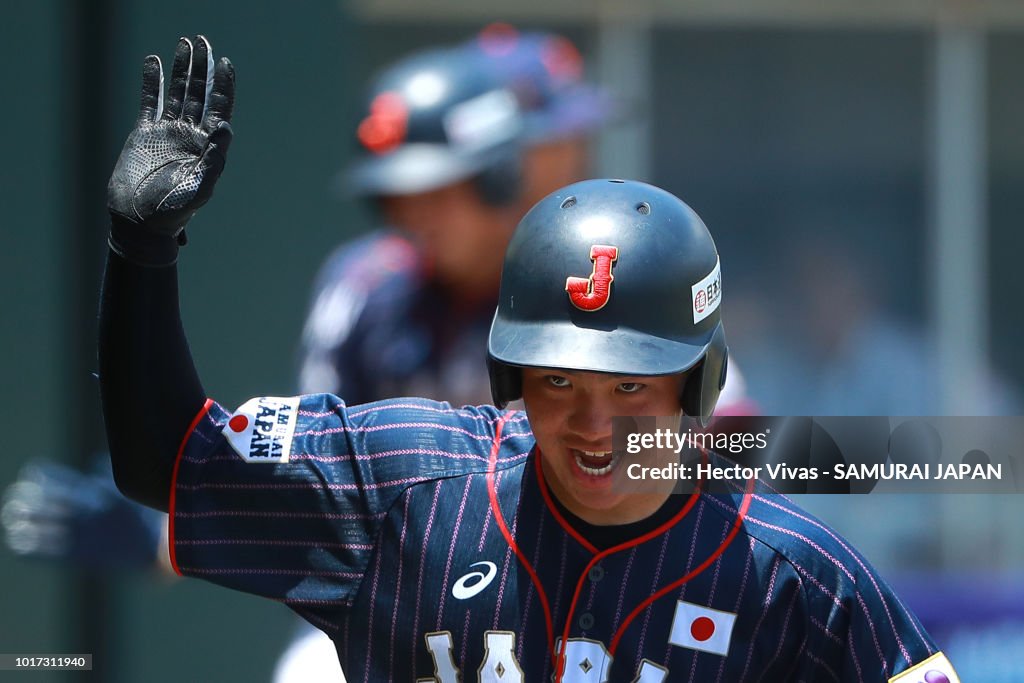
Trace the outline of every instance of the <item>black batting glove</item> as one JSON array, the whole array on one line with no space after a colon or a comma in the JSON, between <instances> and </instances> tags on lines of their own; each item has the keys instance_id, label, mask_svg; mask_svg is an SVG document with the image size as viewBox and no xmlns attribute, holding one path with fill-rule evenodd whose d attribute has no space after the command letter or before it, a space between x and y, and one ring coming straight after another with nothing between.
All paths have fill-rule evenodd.
<instances>
[{"instance_id":1,"label":"black batting glove","mask_svg":"<svg viewBox=\"0 0 1024 683\"><path fill-rule=\"evenodd\" d=\"M223 57L214 65L211 45L201 34L193 41L181 37L176 50L165 103L162 65L158 56L150 55L144 60L140 112L134 129L127 138L108 184L108 206L112 219L109 246L121 256L140 265L157 266L171 265L176 261L178 246L185 243L184 227L196 211L208 201L223 168L232 136L230 123L234 98L234 70L229 60Z\"/></svg>"}]
</instances>

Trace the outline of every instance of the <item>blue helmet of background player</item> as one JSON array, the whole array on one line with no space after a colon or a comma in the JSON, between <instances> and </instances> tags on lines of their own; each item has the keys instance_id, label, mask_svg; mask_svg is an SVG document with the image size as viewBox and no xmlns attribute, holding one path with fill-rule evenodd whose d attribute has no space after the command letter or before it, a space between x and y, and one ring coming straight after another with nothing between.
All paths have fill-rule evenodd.
<instances>
[{"instance_id":1,"label":"blue helmet of background player","mask_svg":"<svg viewBox=\"0 0 1024 683\"><path fill-rule=\"evenodd\" d=\"M493 204L509 203L517 196L520 174L518 151L523 124L518 100L491 69L466 57L462 49L446 48L420 52L401 60L382 72L371 85L362 117L355 132L359 153L346 179L351 193L366 196L406 195L431 191L470 178L476 179L484 199Z\"/></svg>"},{"instance_id":2,"label":"blue helmet of background player","mask_svg":"<svg viewBox=\"0 0 1024 683\"><path fill-rule=\"evenodd\" d=\"M524 137L528 145L588 135L608 122L614 111L612 100L604 90L583 81L584 63L579 51L569 39L556 34L520 31L508 24L497 23L487 26L465 45L471 59L482 61L494 69L501 81L516 94L524 113Z\"/></svg>"},{"instance_id":3,"label":"blue helmet of background player","mask_svg":"<svg viewBox=\"0 0 1024 683\"><path fill-rule=\"evenodd\" d=\"M518 31L508 24L491 24L464 46L470 59L487 65L516 96L523 111L524 123L523 184L519 208L523 214L552 191L591 176L590 138L615 114L612 100L605 91L583 81L584 64L579 52L568 38L553 34Z\"/></svg>"},{"instance_id":4,"label":"blue helmet of background player","mask_svg":"<svg viewBox=\"0 0 1024 683\"><path fill-rule=\"evenodd\" d=\"M726 377L727 349L720 314L721 290L720 266L716 246L704 223L688 205L664 190L637 181L587 180L556 191L537 204L520 222L506 251L499 302L487 343L493 400L501 407L521 396L521 367L542 367L636 375L669 375L692 371L682 390L681 403L684 412L706 423L712 415Z\"/></svg>"}]
</instances>

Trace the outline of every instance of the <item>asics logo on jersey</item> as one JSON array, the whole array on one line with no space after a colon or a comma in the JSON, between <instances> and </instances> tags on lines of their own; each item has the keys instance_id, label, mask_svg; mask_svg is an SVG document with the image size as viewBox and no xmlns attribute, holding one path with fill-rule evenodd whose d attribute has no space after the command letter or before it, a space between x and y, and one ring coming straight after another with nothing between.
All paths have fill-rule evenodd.
<instances>
[{"instance_id":1,"label":"asics logo on jersey","mask_svg":"<svg viewBox=\"0 0 1024 683\"><path fill-rule=\"evenodd\" d=\"M494 563L487 561L482 561L470 565L470 567L485 566L488 572L474 571L466 574L457 580L452 588L452 594L456 599L465 600L474 597L486 588L492 581L496 575L497 569Z\"/></svg>"},{"instance_id":2,"label":"asics logo on jersey","mask_svg":"<svg viewBox=\"0 0 1024 683\"><path fill-rule=\"evenodd\" d=\"M565 288L573 305L582 310L590 312L597 311L606 305L610 297L610 288L613 280L612 267L618 256L618 250L616 246L600 245L592 245L590 252L590 259L594 262L593 271L589 278L567 277Z\"/></svg>"}]
</instances>

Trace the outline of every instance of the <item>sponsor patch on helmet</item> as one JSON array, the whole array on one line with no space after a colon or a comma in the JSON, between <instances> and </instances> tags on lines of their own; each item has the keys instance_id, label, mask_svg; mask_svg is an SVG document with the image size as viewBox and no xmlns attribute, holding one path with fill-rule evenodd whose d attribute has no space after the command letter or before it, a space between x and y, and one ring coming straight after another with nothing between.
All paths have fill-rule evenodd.
<instances>
[{"instance_id":1,"label":"sponsor patch on helmet","mask_svg":"<svg viewBox=\"0 0 1024 683\"><path fill-rule=\"evenodd\" d=\"M934 655L888 680L888 683L960 683L960 679L946 656L941 651Z\"/></svg>"},{"instance_id":2,"label":"sponsor patch on helmet","mask_svg":"<svg viewBox=\"0 0 1024 683\"><path fill-rule=\"evenodd\" d=\"M592 272L589 278L584 278L571 276L567 277L565 288L573 305L582 310L592 312L603 308L608 302L611 292L611 284L614 279L612 272L613 264L618 260L618 247L606 245L592 245L589 257L594 263Z\"/></svg>"},{"instance_id":3,"label":"sponsor patch on helmet","mask_svg":"<svg viewBox=\"0 0 1024 683\"><path fill-rule=\"evenodd\" d=\"M692 286L692 296L693 318L694 324L698 323L709 316L719 307L721 299L721 283L720 262L716 259L716 265L708 275Z\"/></svg>"},{"instance_id":4,"label":"sponsor patch on helmet","mask_svg":"<svg viewBox=\"0 0 1024 683\"><path fill-rule=\"evenodd\" d=\"M249 400L235 411L222 432L232 448L247 462L285 463L289 461L291 447L296 425L299 402L299 398L261 397Z\"/></svg>"}]
</instances>

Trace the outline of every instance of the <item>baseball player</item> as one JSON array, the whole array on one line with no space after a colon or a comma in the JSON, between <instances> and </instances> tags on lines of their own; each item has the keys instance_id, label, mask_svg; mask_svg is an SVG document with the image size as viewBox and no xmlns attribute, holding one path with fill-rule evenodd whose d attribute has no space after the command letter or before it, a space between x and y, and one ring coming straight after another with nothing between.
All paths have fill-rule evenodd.
<instances>
[{"instance_id":1,"label":"baseball player","mask_svg":"<svg viewBox=\"0 0 1024 683\"><path fill-rule=\"evenodd\" d=\"M234 78L228 60L217 61L208 95L209 43L180 41L164 105L159 58L144 62L141 111L109 184L110 247L101 304L100 380L115 477L126 495L170 512L172 559L178 571L285 603L332 637L349 681L744 681L749 680L958 681L952 667L914 618L862 557L832 530L781 497L762 494L752 480L720 494L699 487L687 495L671 495L671 486L634 494L620 487L627 459L611 447L611 416L688 414L706 423L714 411L727 368L718 252L701 219L679 199L653 186L621 180L593 180L571 185L546 197L522 219L506 252L499 301L487 344L494 406L454 408L448 404L408 398L351 406L332 394L255 398L231 412L207 397L192 363L178 310L175 265L184 225L210 197L230 144ZM522 396L525 413L500 408Z\"/></svg>"},{"instance_id":2,"label":"baseball player","mask_svg":"<svg viewBox=\"0 0 1024 683\"><path fill-rule=\"evenodd\" d=\"M412 392L476 403L486 398L485 387L471 366L480 359L478 340L485 336L496 295L501 259L488 249L496 242L506 243L520 215L517 203L521 174L522 115L515 96L487 69L456 47L419 52L386 69L371 85L364 116L356 132L359 154L346 176L346 191L365 199L389 230L377 230L336 250L321 269L304 332L299 387L305 392L326 390L348 394L360 402Z\"/></svg>"}]
</instances>

